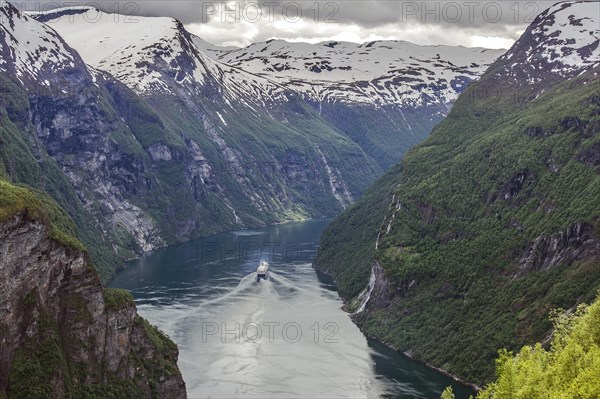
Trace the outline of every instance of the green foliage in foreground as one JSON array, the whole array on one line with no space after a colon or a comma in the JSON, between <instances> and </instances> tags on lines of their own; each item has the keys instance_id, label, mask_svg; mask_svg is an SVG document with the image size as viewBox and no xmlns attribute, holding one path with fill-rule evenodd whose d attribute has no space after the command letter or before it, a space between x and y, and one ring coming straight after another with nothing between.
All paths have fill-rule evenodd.
<instances>
[{"instance_id":1,"label":"green foliage in foreground","mask_svg":"<svg viewBox=\"0 0 600 399\"><path fill-rule=\"evenodd\" d=\"M477 399L543 399L547 398L576 399L595 399L600 397L600 298L590 306L581 305L573 312L556 312L553 318L554 324L554 332L549 351L544 349L541 344L523 347L516 355L506 350L501 350L497 363L497 379L477 395ZM454 399L452 390L449 386L440 397L443 399Z\"/></svg>"},{"instance_id":2,"label":"green foliage in foreground","mask_svg":"<svg viewBox=\"0 0 600 399\"><path fill-rule=\"evenodd\" d=\"M558 398L565 399L594 399L600 397L600 299L588 307L580 305L574 313L561 313L554 317L554 333L550 350L546 350L539 344L522 348L516 356L505 350L501 351L497 364L497 379L478 395L478 399Z\"/></svg>"},{"instance_id":3,"label":"green foliage in foreground","mask_svg":"<svg viewBox=\"0 0 600 399\"><path fill-rule=\"evenodd\" d=\"M452 387L449 386L442 392L441 399L455 399L455 395L454 395Z\"/></svg>"}]
</instances>

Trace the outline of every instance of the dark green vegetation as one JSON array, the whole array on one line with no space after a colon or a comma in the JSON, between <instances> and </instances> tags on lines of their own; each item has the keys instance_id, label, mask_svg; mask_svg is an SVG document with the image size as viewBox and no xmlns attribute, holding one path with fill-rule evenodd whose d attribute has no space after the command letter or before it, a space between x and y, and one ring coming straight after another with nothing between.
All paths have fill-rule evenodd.
<instances>
[{"instance_id":1,"label":"dark green vegetation","mask_svg":"<svg viewBox=\"0 0 600 399\"><path fill-rule=\"evenodd\" d=\"M369 190L370 195L335 221L324 235L316 266L330 271L339 283L342 295L349 301L366 285L373 261L377 261L384 271L366 312L356 317L365 332L421 359L468 380L480 383L492 379L497 348L519 349L524 344L543 340L552 327L546 316L554 308L570 308L582 301L592 301L600 281L600 81L598 68L560 84L548 78L534 87L505 84L503 96L480 96L503 83L500 72L505 65L500 61L462 95L448 117L434 131L428 140L408 153L402 164ZM345 232L345 239L332 239L335 232ZM381 234L378 250L374 248L377 231Z\"/></svg>"}]
</instances>

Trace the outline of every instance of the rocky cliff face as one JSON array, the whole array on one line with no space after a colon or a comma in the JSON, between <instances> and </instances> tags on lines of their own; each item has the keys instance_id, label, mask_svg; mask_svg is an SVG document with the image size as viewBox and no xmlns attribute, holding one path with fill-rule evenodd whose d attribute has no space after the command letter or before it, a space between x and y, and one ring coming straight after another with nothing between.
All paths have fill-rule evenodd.
<instances>
[{"instance_id":1,"label":"rocky cliff face","mask_svg":"<svg viewBox=\"0 0 600 399\"><path fill-rule=\"evenodd\" d=\"M86 254L58 242L50 237L50 226L44 221L32 220L25 211L20 211L0 223L0 397L25 399L29 398L104 397L117 393L118 397L155 398L186 398L185 385L176 364L178 352L174 343L138 315L131 296L124 291L104 289Z\"/></svg>"},{"instance_id":2,"label":"rocky cliff face","mask_svg":"<svg viewBox=\"0 0 600 399\"><path fill-rule=\"evenodd\" d=\"M600 240L595 235L594 229L593 225L586 223L574 223L565 230L551 236L543 235L536 238L527 249L520 260L520 264L521 272L528 272L542 270L548 270L558 265L570 265L579 260L596 256L600 251Z\"/></svg>"}]
</instances>

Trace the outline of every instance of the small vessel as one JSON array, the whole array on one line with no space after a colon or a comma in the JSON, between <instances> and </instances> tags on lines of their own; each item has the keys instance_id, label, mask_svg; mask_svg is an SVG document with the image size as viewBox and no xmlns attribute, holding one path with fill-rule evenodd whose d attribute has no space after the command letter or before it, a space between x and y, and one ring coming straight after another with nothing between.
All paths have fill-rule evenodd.
<instances>
[{"instance_id":1,"label":"small vessel","mask_svg":"<svg viewBox=\"0 0 600 399\"><path fill-rule=\"evenodd\" d=\"M269 263L266 261L261 261L257 269L257 283L261 278L267 280L268 276L269 268Z\"/></svg>"}]
</instances>

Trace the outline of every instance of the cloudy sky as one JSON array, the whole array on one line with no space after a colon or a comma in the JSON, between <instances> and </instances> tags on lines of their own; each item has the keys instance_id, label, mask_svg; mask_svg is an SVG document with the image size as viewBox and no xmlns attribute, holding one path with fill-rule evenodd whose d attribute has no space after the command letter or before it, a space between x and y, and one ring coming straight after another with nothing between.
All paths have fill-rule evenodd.
<instances>
[{"instance_id":1,"label":"cloudy sky","mask_svg":"<svg viewBox=\"0 0 600 399\"><path fill-rule=\"evenodd\" d=\"M35 7L50 8L75 5L92 5L107 11L148 16L170 16L181 20L191 32L216 45L235 46L244 46L257 41L263 41L274 38L295 41L317 42L331 40L359 42L388 39L405 40L420 44L440 44L502 48L510 47L536 15L558 1L430 1L360 0L332 1L300 0L296 1L280 0L192 1L110 1L101 2L27 2L26 7L31 10Z\"/></svg>"}]
</instances>

